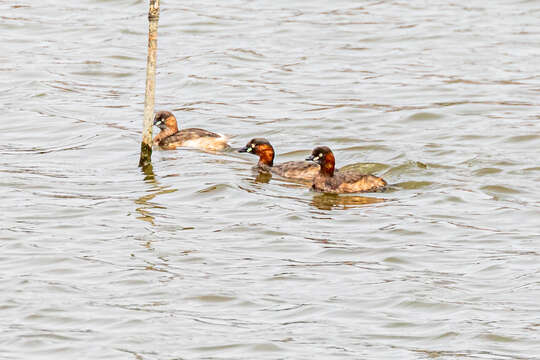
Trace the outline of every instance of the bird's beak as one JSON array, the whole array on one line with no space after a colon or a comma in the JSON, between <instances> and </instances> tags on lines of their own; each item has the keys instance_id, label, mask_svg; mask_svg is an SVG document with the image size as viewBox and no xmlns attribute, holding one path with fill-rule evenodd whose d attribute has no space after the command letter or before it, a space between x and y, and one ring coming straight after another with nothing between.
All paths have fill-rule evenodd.
<instances>
[{"instance_id":1,"label":"bird's beak","mask_svg":"<svg viewBox=\"0 0 540 360\"><path fill-rule=\"evenodd\" d=\"M246 146L243 147L238 150L239 153L251 152L252 151L252 147L246 145Z\"/></svg>"},{"instance_id":2,"label":"bird's beak","mask_svg":"<svg viewBox=\"0 0 540 360\"><path fill-rule=\"evenodd\" d=\"M162 120L156 120L158 121L154 121L153 125L156 126L161 129L164 127L165 127L165 126Z\"/></svg>"}]
</instances>

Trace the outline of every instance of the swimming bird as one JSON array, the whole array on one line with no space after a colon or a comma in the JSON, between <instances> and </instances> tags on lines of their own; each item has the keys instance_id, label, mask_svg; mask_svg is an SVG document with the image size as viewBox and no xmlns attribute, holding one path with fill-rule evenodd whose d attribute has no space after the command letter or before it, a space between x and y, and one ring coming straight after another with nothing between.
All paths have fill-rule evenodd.
<instances>
[{"instance_id":1,"label":"swimming bird","mask_svg":"<svg viewBox=\"0 0 540 360\"><path fill-rule=\"evenodd\" d=\"M248 142L246 146L238 150L238 152L247 152L259 156L259 160L255 168L260 171L273 173L286 178L311 181L318 172L320 168L319 165L305 161L291 161L278 164L274 164L275 151L269 141L263 138L254 138Z\"/></svg>"},{"instance_id":2,"label":"swimming bird","mask_svg":"<svg viewBox=\"0 0 540 360\"><path fill-rule=\"evenodd\" d=\"M230 146L227 144L228 138L221 134L198 128L191 128L179 130L176 118L170 111L158 111L155 115L153 124L162 130L153 138L153 144L159 146L164 149L171 150L181 147L190 147L210 151L222 151Z\"/></svg>"},{"instance_id":3,"label":"swimming bird","mask_svg":"<svg viewBox=\"0 0 540 360\"><path fill-rule=\"evenodd\" d=\"M329 147L325 146L320 146L313 149L312 153L306 160L314 161L320 165L320 169L317 175L313 178L312 189L322 192L333 193L344 193L367 192L372 192L381 190L388 184L385 180L370 174L360 174L353 172L343 171L335 172L335 159L333 154Z\"/></svg>"}]
</instances>

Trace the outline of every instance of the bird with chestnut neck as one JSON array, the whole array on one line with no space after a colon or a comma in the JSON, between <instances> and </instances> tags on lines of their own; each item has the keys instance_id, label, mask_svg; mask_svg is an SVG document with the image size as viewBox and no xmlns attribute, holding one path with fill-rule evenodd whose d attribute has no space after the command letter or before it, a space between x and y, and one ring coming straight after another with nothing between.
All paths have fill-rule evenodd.
<instances>
[{"instance_id":1,"label":"bird with chestnut neck","mask_svg":"<svg viewBox=\"0 0 540 360\"><path fill-rule=\"evenodd\" d=\"M318 173L313 179L312 187L315 191L330 193L344 193L371 192L382 191L388 183L383 179L370 174L360 174L355 172L343 171L335 172L335 158L330 148L326 146L320 146L313 149L312 153L306 160L313 161L321 166Z\"/></svg>"},{"instance_id":2,"label":"bird with chestnut neck","mask_svg":"<svg viewBox=\"0 0 540 360\"><path fill-rule=\"evenodd\" d=\"M261 172L266 172L275 174L285 178L298 180L311 181L318 172L320 168L319 165L305 161L291 161L278 164L274 164L275 152L273 147L267 139L261 138L254 138L247 143L244 147L238 150L238 152L244 152L253 154L259 157L259 161L255 167L255 169Z\"/></svg>"},{"instance_id":3,"label":"bird with chestnut neck","mask_svg":"<svg viewBox=\"0 0 540 360\"><path fill-rule=\"evenodd\" d=\"M190 147L208 151L222 151L229 148L227 137L221 134L198 128L191 128L179 130L176 117L170 111L160 111L155 114L154 120L154 124L162 131L153 138L153 144L167 150L172 150L178 147Z\"/></svg>"}]
</instances>

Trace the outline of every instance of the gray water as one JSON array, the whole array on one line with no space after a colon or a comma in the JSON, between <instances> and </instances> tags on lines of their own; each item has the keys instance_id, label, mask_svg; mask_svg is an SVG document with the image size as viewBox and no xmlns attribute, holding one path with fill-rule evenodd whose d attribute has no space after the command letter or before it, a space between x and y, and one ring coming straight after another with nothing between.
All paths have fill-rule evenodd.
<instances>
[{"instance_id":1,"label":"gray water","mask_svg":"<svg viewBox=\"0 0 540 360\"><path fill-rule=\"evenodd\" d=\"M333 148L339 168L346 165L384 177L393 186L385 193L332 196L314 193L304 186L275 178L259 177L250 169L257 159L247 154L212 154L194 150L154 151L152 169L137 168L141 135L147 43L147 4L146 0L0 1L0 102L2 108L0 154L0 359L540 359L540 105L540 3L536 1L279 1L162 1L158 46L156 110L173 110L184 127L200 127L234 136L231 145L241 147L252 137L267 137L277 150L277 162L304 159L317 144Z\"/></svg>"}]
</instances>

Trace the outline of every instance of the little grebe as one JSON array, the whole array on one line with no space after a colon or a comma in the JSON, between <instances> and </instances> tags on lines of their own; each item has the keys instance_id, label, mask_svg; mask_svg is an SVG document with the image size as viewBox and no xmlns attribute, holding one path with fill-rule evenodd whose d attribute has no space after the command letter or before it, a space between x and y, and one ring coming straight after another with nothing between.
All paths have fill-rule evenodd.
<instances>
[{"instance_id":1,"label":"little grebe","mask_svg":"<svg viewBox=\"0 0 540 360\"><path fill-rule=\"evenodd\" d=\"M153 144L161 147L165 149L172 150L178 147L191 147L211 151L221 151L229 147L226 136L220 134L197 128L192 128L184 129L179 131L176 118L170 111L160 111L155 114L154 125L161 129L160 133L154 137Z\"/></svg>"},{"instance_id":2,"label":"little grebe","mask_svg":"<svg viewBox=\"0 0 540 360\"><path fill-rule=\"evenodd\" d=\"M244 147L238 150L238 152L248 152L259 156L259 160L256 169L263 172L270 172L286 178L311 181L318 172L320 168L319 165L305 161L291 161L274 165L274 149L267 139L260 138L254 138Z\"/></svg>"},{"instance_id":3,"label":"little grebe","mask_svg":"<svg viewBox=\"0 0 540 360\"><path fill-rule=\"evenodd\" d=\"M341 171L334 173L335 159L331 150L325 146L321 146L314 149L310 157L306 159L316 162L320 165L320 172L314 177L312 187L313 189L322 192L335 193L373 192L381 190L388 184L384 179L371 175L358 174L353 172Z\"/></svg>"}]
</instances>

